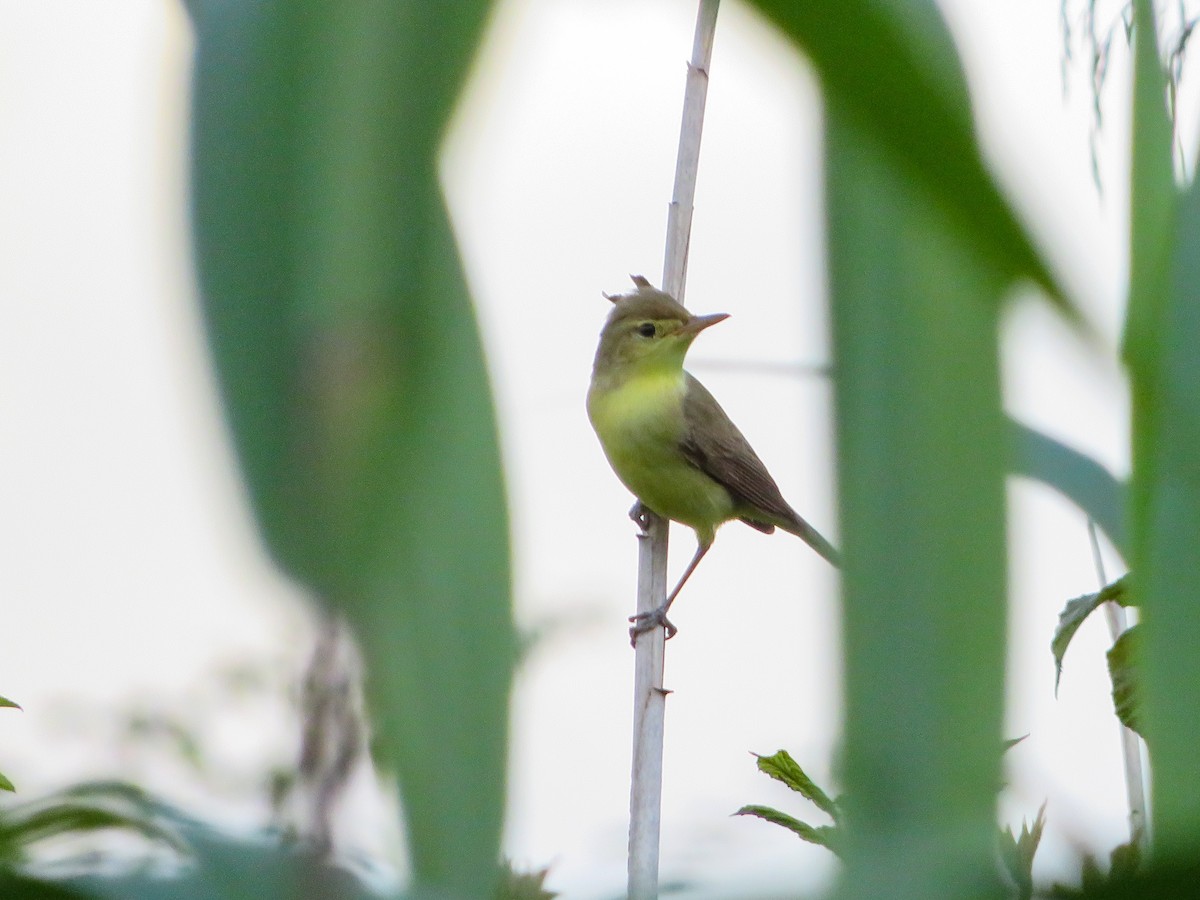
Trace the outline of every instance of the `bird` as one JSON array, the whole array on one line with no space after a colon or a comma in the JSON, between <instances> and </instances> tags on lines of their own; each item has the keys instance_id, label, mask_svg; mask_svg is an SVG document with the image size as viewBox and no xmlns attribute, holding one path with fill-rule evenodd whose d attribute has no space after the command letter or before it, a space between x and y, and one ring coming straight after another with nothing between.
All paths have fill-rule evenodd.
<instances>
[{"instance_id":1,"label":"bird","mask_svg":"<svg viewBox=\"0 0 1200 900\"><path fill-rule=\"evenodd\" d=\"M772 534L777 527L797 536L835 567L840 567L839 551L788 504L763 462L711 393L683 367L687 351L700 332L730 317L725 313L694 316L680 302L639 275L633 275L634 291L603 296L614 304L600 333L586 401L588 416L612 470L637 499L629 516L643 525L645 509L694 530L698 548L676 585L657 609L631 616L630 641L636 646L637 636L662 626L668 639L678 632L666 615L677 596L713 543L719 526L736 518L762 533Z\"/></svg>"}]
</instances>

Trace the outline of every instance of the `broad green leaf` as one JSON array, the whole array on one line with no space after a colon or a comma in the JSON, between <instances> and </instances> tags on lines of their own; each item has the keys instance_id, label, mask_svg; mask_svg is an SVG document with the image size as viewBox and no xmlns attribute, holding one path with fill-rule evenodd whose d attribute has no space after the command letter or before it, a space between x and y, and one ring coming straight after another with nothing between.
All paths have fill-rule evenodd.
<instances>
[{"instance_id":1,"label":"broad green leaf","mask_svg":"<svg viewBox=\"0 0 1200 900\"><path fill-rule=\"evenodd\" d=\"M1131 277L1125 352L1131 378L1133 440L1132 559L1142 611L1143 700L1137 718L1154 750L1153 823L1157 858L1200 855L1200 780L1195 777L1195 753L1200 740L1200 656L1195 652L1200 643L1200 567L1197 563L1197 536L1200 532L1200 356L1195 350L1200 344L1200 187L1194 182L1182 196L1174 188L1171 155L1171 126L1165 103L1165 77L1157 45L1153 3L1141 0L1134 4L1134 84L1132 142L1130 267Z\"/></svg>"},{"instance_id":2,"label":"broad green leaf","mask_svg":"<svg viewBox=\"0 0 1200 900\"><path fill-rule=\"evenodd\" d=\"M1112 684L1112 693L1116 715L1125 726L1144 736L1141 724L1141 687L1142 627L1139 623L1122 633L1107 652L1107 661Z\"/></svg>"},{"instance_id":3,"label":"broad green leaf","mask_svg":"<svg viewBox=\"0 0 1200 900\"><path fill-rule=\"evenodd\" d=\"M1043 803L1032 825L1027 825L1023 820L1020 835L1015 835L1010 827L1000 830L999 841L1000 855L1006 871L1012 880L1018 900L1027 900L1033 896L1033 862L1044 830L1046 804Z\"/></svg>"},{"instance_id":4,"label":"broad green leaf","mask_svg":"<svg viewBox=\"0 0 1200 900\"><path fill-rule=\"evenodd\" d=\"M15 702L3 697L0 697L0 708L11 708L22 709L19 704L15 703Z\"/></svg>"},{"instance_id":5,"label":"broad green leaf","mask_svg":"<svg viewBox=\"0 0 1200 900\"><path fill-rule=\"evenodd\" d=\"M949 227L964 235L963 252L975 254L1004 279L1033 279L1075 319L1080 318L986 169L975 135L966 83L948 30L933 0L753 0L755 5L804 51L819 74L827 98L837 102L848 124L870 140L913 188L913 200L937 208ZM992 292L988 299L998 303L1000 294Z\"/></svg>"},{"instance_id":6,"label":"broad green leaf","mask_svg":"<svg viewBox=\"0 0 1200 900\"><path fill-rule=\"evenodd\" d=\"M835 391L843 546L843 633L846 681L845 814L850 823L841 896L904 899L975 896L994 875L994 799L1000 775L1006 601L1004 480L1008 462L999 383L997 319L1004 282L968 245L974 238L914 186L910 174L830 89L827 93L826 157L833 337L838 375Z\"/></svg>"},{"instance_id":7,"label":"broad green leaf","mask_svg":"<svg viewBox=\"0 0 1200 900\"><path fill-rule=\"evenodd\" d=\"M758 817L786 828L807 842L825 847L840 856L840 830L835 826L812 826L787 814L769 807L757 805L746 805L739 809L734 815L748 815Z\"/></svg>"},{"instance_id":8,"label":"broad green leaf","mask_svg":"<svg viewBox=\"0 0 1200 900\"><path fill-rule=\"evenodd\" d=\"M504 798L509 690L516 643L510 608L507 520L495 420L479 336L437 177L439 145L485 23L489 3L325 2L321 0L209 0L198 6L192 153L196 256L208 333L231 433L265 543L283 567L354 628L363 651L379 764L398 775L416 888L473 897L488 895L495 882Z\"/></svg>"},{"instance_id":9,"label":"broad green leaf","mask_svg":"<svg viewBox=\"0 0 1200 900\"><path fill-rule=\"evenodd\" d=\"M1128 574L1097 592L1080 596L1069 601L1060 613L1059 622L1052 640L1051 649L1055 660L1056 670L1055 691L1057 691L1062 672L1064 656L1072 638L1084 620L1105 602L1115 602L1122 606L1133 606Z\"/></svg>"},{"instance_id":10,"label":"broad green leaf","mask_svg":"<svg viewBox=\"0 0 1200 900\"><path fill-rule=\"evenodd\" d=\"M836 803L820 788L812 781L786 750L780 750L770 756L756 755L758 769L772 778L784 784L794 791L799 793L837 821L840 816Z\"/></svg>"},{"instance_id":11,"label":"broad green leaf","mask_svg":"<svg viewBox=\"0 0 1200 900\"><path fill-rule=\"evenodd\" d=\"M1009 425L1012 447L1012 473L1043 482L1063 494L1088 515L1107 535L1119 552L1128 560L1129 556L1125 523L1127 512L1126 485L1092 458L1024 424L1010 420Z\"/></svg>"}]
</instances>

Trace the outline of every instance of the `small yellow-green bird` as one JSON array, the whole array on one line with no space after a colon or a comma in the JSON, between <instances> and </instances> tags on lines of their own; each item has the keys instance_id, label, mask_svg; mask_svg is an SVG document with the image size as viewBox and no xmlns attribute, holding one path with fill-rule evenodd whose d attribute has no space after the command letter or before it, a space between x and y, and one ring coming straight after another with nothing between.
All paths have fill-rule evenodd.
<instances>
[{"instance_id":1,"label":"small yellow-green bird","mask_svg":"<svg viewBox=\"0 0 1200 900\"><path fill-rule=\"evenodd\" d=\"M615 304L601 332L587 398L588 415L609 462L618 477L639 500L631 514L636 520L641 506L694 529L699 547L676 586L656 610L631 617L631 638L661 626L670 639L678 629L666 618L669 607L712 544L719 525L736 518L769 535L777 526L801 538L834 566L840 565L838 551L785 501L778 487L750 444L703 385L683 369L686 352L699 332L729 317L725 314L694 316L666 292L655 289L643 276L633 276L635 291L605 297Z\"/></svg>"}]
</instances>

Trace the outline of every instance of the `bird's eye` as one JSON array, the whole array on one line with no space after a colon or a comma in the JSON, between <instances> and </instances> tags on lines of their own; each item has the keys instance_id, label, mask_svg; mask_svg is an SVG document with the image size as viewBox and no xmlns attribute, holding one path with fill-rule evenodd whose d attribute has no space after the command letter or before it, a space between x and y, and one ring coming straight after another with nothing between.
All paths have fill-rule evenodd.
<instances>
[{"instance_id":1,"label":"bird's eye","mask_svg":"<svg viewBox=\"0 0 1200 900\"><path fill-rule=\"evenodd\" d=\"M639 325L637 331L641 336L649 338L655 336L656 331L655 324L648 322Z\"/></svg>"}]
</instances>

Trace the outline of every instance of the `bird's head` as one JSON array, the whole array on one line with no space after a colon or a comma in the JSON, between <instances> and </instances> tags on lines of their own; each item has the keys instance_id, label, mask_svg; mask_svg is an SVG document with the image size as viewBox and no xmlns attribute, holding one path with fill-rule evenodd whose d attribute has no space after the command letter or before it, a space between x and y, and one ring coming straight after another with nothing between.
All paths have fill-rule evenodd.
<instances>
[{"instance_id":1,"label":"bird's head","mask_svg":"<svg viewBox=\"0 0 1200 900\"><path fill-rule=\"evenodd\" d=\"M636 289L626 293L604 296L614 304L603 328L594 364L594 373L620 376L637 372L681 370L686 353L692 342L701 331L727 318L728 314L721 313L703 316L695 316L668 294L655 288L643 276L632 276Z\"/></svg>"}]
</instances>

